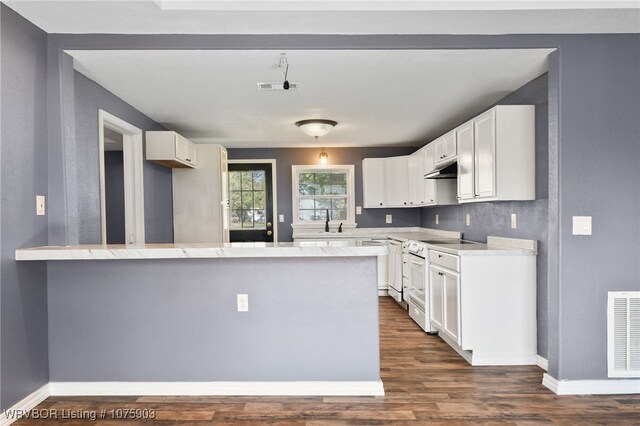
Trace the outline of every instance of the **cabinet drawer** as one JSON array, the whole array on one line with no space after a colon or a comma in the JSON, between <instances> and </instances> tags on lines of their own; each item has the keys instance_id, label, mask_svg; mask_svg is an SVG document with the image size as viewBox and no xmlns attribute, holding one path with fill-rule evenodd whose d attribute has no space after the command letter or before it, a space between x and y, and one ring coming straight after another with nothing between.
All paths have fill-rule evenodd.
<instances>
[{"instance_id":1,"label":"cabinet drawer","mask_svg":"<svg viewBox=\"0 0 640 426\"><path fill-rule=\"evenodd\" d=\"M427 329L427 321L425 312L418 307L418 306L413 303L412 299L409 304L409 315L419 326L425 330Z\"/></svg>"},{"instance_id":2,"label":"cabinet drawer","mask_svg":"<svg viewBox=\"0 0 640 426\"><path fill-rule=\"evenodd\" d=\"M449 254L435 250L429 250L429 262L434 265L440 266L454 271L458 272L460 271L459 262L459 256Z\"/></svg>"}]
</instances>

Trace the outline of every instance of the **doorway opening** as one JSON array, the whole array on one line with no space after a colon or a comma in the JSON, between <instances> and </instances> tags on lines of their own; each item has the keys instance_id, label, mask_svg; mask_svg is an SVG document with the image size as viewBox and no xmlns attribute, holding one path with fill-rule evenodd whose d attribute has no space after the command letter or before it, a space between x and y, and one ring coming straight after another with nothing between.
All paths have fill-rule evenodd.
<instances>
[{"instance_id":1,"label":"doorway opening","mask_svg":"<svg viewBox=\"0 0 640 426\"><path fill-rule=\"evenodd\" d=\"M99 138L101 219L101 244L145 244L144 222L143 158L142 137L142 130L102 110L99 110L98 128Z\"/></svg>"},{"instance_id":2,"label":"doorway opening","mask_svg":"<svg viewBox=\"0 0 640 426\"><path fill-rule=\"evenodd\" d=\"M277 209L275 167L276 168L275 160L230 160L228 166L229 198L231 219L230 224L230 242L277 242Z\"/></svg>"}]
</instances>

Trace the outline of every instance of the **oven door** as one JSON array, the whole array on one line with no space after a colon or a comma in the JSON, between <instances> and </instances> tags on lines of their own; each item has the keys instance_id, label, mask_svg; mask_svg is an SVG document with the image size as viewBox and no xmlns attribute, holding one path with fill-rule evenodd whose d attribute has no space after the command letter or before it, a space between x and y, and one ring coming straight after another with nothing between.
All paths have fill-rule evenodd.
<instances>
[{"instance_id":1,"label":"oven door","mask_svg":"<svg viewBox=\"0 0 640 426\"><path fill-rule=\"evenodd\" d=\"M412 254L409 258L410 272L410 286L409 291L411 300L425 311L427 288L425 269L426 262L424 258Z\"/></svg>"}]
</instances>

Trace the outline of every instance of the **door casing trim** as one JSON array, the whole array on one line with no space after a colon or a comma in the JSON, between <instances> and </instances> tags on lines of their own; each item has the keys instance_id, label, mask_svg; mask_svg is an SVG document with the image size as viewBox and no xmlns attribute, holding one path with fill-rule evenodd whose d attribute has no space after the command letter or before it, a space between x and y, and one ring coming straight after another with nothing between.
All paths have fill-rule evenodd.
<instances>
[{"instance_id":1,"label":"door casing trim","mask_svg":"<svg viewBox=\"0 0 640 426\"><path fill-rule=\"evenodd\" d=\"M115 116L99 108L98 115L100 194L101 228L101 244L107 244L106 204L104 146L104 126L123 134L124 191L125 195L125 242L131 244L145 244L144 188L143 175L144 162L142 130Z\"/></svg>"}]
</instances>

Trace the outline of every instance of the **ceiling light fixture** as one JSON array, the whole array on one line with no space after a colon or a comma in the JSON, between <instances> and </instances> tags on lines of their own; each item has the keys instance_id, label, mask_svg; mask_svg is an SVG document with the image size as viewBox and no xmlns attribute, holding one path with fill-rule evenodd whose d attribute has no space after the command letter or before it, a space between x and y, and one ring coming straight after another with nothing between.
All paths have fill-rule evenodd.
<instances>
[{"instance_id":1,"label":"ceiling light fixture","mask_svg":"<svg viewBox=\"0 0 640 426\"><path fill-rule=\"evenodd\" d=\"M304 133L317 139L327 134L338 124L336 121L323 119L308 119L296 122L295 125L301 129Z\"/></svg>"}]
</instances>

